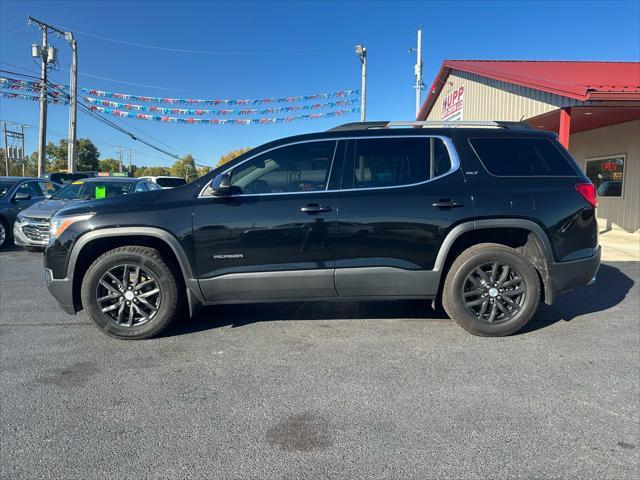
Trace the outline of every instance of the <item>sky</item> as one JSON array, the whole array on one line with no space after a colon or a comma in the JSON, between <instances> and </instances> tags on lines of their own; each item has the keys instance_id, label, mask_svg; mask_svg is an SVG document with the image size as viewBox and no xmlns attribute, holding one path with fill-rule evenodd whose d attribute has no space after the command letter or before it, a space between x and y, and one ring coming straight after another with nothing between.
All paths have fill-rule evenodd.
<instances>
[{"instance_id":1,"label":"sky","mask_svg":"<svg viewBox=\"0 0 640 480\"><path fill-rule=\"evenodd\" d=\"M368 59L367 120L412 120L415 116L414 69L415 55L408 48L415 47L417 26L423 25L423 81L429 88L444 59L567 60L640 61L640 1L534 1L303 2L71 1L0 1L0 68L39 76L39 66L30 56L31 43L40 41L40 31L25 22L28 14L76 34L79 56L79 87L140 95L182 98L258 98L306 95L360 88L360 62L352 47L359 42L366 46ZM269 125L243 126L178 125L109 117L113 121L159 147L180 155L191 153L201 165L214 165L224 152L245 146L254 146L286 136L323 130L361 118L357 112L343 117ZM115 147L133 148L133 164L170 166L174 160L79 112L78 138L90 137L101 151L101 158L116 157ZM37 150L38 103L0 98L0 120L27 123L26 152ZM67 135L68 107L53 104L49 108L47 140L56 142ZM50 80L69 84L70 49L63 38L49 37L58 49L59 70L50 72ZM193 53L169 49L205 51L211 53Z\"/></svg>"}]
</instances>

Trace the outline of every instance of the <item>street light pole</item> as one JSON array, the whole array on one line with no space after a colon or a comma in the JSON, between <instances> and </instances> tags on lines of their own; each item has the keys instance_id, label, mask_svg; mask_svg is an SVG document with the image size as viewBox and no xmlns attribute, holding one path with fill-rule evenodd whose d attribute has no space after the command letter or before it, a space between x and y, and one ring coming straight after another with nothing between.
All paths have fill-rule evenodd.
<instances>
[{"instance_id":1,"label":"street light pole","mask_svg":"<svg viewBox=\"0 0 640 480\"><path fill-rule=\"evenodd\" d=\"M361 122L366 122L366 91L367 69L367 58L366 54L367 52L366 48L361 44L357 44L359 45L355 45L355 52L358 56L361 62Z\"/></svg>"},{"instance_id":2,"label":"street light pole","mask_svg":"<svg viewBox=\"0 0 640 480\"><path fill-rule=\"evenodd\" d=\"M68 166L67 168L69 173L75 173L75 169L77 162L77 144L76 140L77 126L77 42L73 37L72 32L65 32L65 38L70 43L72 50L72 61L70 75L70 90L69 115L68 138Z\"/></svg>"},{"instance_id":3,"label":"street light pole","mask_svg":"<svg viewBox=\"0 0 640 480\"><path fill-rule=\"evenodd\" d=\"M415 104L416 112L416 119L417 119L421 106L422 77L422 60L421 56L422 52L422 26L420 26L417 33L417 61L415 66L416 84L416 106Z\"/></svg>"},{"instance_id":4,"label":"street light pole","mask_svg":"<svg viewBox=\"0 0 640 480\"><path fill-rule=\"evenodd\" d=\"M417 55L416 64L414 65L415 85L415 115L417 120L421 107L421 92L423 87L422 76L422 69L423 65L422 60L422 33L423 27L419 26L417 34L417 48L410 48L409 53L415 51Z\"/></svg>"}]
</instances>

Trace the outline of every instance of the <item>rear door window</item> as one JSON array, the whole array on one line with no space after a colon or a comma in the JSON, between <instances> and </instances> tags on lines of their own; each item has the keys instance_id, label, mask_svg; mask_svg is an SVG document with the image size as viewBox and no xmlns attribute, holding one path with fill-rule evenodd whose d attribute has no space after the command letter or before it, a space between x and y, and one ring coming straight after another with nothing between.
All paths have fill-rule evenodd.
<instances>
[{"instance_id":1,"label":"rear door window","mask_svg":"<svg viewBox=\"0 0 640 480\"><path fill-rule=\"evenodd\" d=\"M577 173L560 150L549 138L484 137L482 138L470 138L470 143L481 161L488 172L496 176L576 176Z\"/></svg>"},{"instance_id":2,"label":"rear door window","mask_svg":"<svg viewBox=\"0 0 640 480\"><path fill-rule=\"evenodd\" d=\"M186 182L184 179L180 178L158 178L156 181L157 184L162 187L171 187L171 188L180 186L185 184Z\"/></svg>"},{"instance_id":3,"label":"rear door window","mask_svg":"<svg viewBox=\"0 0 640 480\"><path fill-rule=\"evenodd\" d=\"M451 160L445 144L442 139L434 137L380 137L382 138L355 139L348 149L345 167L345 174L342 189L383 188L417 184L446 173L451 169Z\"/></svg>"}]
</instances>

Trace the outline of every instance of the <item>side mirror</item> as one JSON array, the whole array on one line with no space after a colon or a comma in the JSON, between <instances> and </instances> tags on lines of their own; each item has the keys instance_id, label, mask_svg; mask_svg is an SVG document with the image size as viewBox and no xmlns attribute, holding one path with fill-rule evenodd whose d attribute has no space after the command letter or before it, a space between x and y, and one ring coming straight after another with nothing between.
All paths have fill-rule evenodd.
<instances>
[{"instance_id":1,"label":"side mirror","mask_svg":"<svg viewBox=\"0 0 640 480\"><path fill-rule=\"evenodd\" d=\"M52 194L48 194L46 195L45 196L46 199L51 199L53 195Z\"/></svg>"},{"instance_id":2,"label":"side mirror","mask_svg":"<svg viewBox=\"0 0 640 480\"><path fill-rule=\"evenodd\" d=\"M210 188L213 194L217 196L226 196L230 194L231 190L231 179L230 174L226 173L224 174L220 174L215 177L210 184Z\"/></svg>"},{"instance_id":3,"label":"side mirror","mask_svg":"<svg viewBox=\"0 0 640 480\"><path fill-rule=\"evenodd\" d=\"M31 199L31 195L27 193L17 192L14 197L14 201L24 200L28 200Z\"/></svg>"}]
</instances>

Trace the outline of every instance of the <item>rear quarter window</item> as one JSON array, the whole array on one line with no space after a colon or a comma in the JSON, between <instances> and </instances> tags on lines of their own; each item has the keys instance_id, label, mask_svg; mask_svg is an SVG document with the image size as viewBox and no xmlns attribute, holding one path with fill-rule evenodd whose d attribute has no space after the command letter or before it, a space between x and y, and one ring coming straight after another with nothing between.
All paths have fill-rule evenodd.
<instances>
[{"instance_id":1,"label":"rear quarter window","mask_svg":"<svg viewBox=\"0 0 640 480\"><path fill-rule=\"evenodd\" d=\"M520 138L498 137L485 137L483 138L471 138L469 141L480 160L488 172L496 176L577 176L577 173L568 160L554 143L548 138Z\"/></svg>"}]
</instances>

